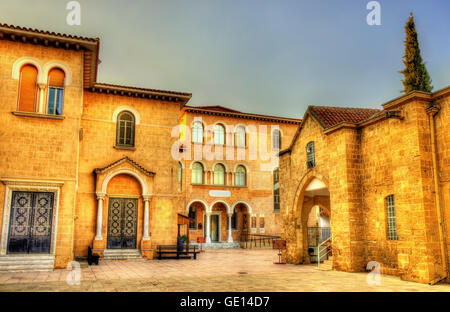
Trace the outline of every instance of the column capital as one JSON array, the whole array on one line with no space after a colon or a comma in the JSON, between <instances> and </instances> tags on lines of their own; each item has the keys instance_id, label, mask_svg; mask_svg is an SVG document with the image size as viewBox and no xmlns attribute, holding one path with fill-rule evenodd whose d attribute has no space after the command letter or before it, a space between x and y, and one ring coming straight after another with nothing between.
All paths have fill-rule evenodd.
<instances>
[{"instance_id":1,"label":"column capital","mask_svg":"<svg viewBox=\"0 0 450 312\"><path fill-rule=\"evenodd\" d=\"M207 217L210 217L212 214L212 212L210 212L206 211L205 213Z\"/></svg>"},{"instance_id":2,"label":"column capital","mask_svg":"<svg viewBox=\"0 0 450 312\"><path fill-rule=\"evenodd\" d=\"M227 212L227 216L230 217L232 217L234 213L233 212L229 213L231 212Z\"/></svg>"},{"instance_id":3,"label":"column capital","mask_svg":"<svg viewBox=\"0 0 450 312\"><path fill-rule=\"evenodd\" d=\"M38 83L39 90L40 89L42 90L45 89L47 85L44 83Z\"/></svg>"},{"instance_id":4,"label":"column capital","mask_svg":"<svg viewBox=\"0 0 450 312\"><path fill-rule=\"evenodd\" d=\"M153 195L151 195L145 194L147 195L142 195L143 201L146 202L151 200L152 196Z\"/></svg>"},{"instance_id":5,"label":"column capital","mask_svg":"<svg viewBox=\"0 0 450 312\"><path fill-rule=\"evenodd\" d=\"M434 104L429 106L426 108L426 113L429 115L433 116L437 114L440 110L440 106L438 105Z\"/></svg>"},{"instance_id":6,"label":"column capital","mask_svg":"<svg viewBox=\"0 0 450 312\"><path fill-rule=\"evenodd\" d=\"M101 192L96 192L97 200L104 200L106 194Z\"/></svg>"}]
</instances>

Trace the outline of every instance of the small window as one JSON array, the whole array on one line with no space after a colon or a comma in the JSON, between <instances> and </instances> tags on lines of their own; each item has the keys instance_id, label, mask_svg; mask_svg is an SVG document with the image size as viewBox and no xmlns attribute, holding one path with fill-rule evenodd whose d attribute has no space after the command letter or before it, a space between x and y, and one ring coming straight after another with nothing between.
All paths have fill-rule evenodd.
<instances>
[{"instance_id":1,"label":"small window","mask_svg":"<svg viewBox=\"0 0 450 312\"><path fill-rule=\"evenodd\" d=\"M192 167L192 184L203 184L203 173L204 169L202 164L200 163L194 163Z\"/></svg>"},{"instance_id":2,"label":"small window","mask_svg":"<svg viewBox=\"0 0 450 312\"><path fill-rule=\"evenodd\" d=\"M280 199L279 180L279 170L277 167L273 172L273 182L274 210L275 212L279 212L280 210Z\"/></svg>"},{"instance_id":3,"label":"small window","mask_svg":"<svg viewBox=\"0 0 450 312\"><path fill-rule=\"evenodd\" d=\"M396 221L395 206L394 195L389 195L391 196L386 197L387 217L388 235L388 239L391 240L398 240L397 229Z\"/></svg>"},{"instance_id":4,"label":"small window","mask_svg":"<svg viewBox=\"0 0 450 312\"><path fill-rule=\"evenodd\" d=\"M134 115L129 112L123 112L118 115L117 127L116 142L117 146L126 147L134 147L135 127L135 120Z\"/></svg>"},{"instance_id":5,"label":"small window","mask_svg":"<svg viewBox=\"0 0 450 312\"><path fill-rule=\"evenodd\" d=\"M182 184L180 183L182 183L182 177L183 179L182 175L183 167L181 162L178 162L178 183Z\"/></svg>"},{"instance_id":6,"label":"small window","mask_svg":"<svg viewBox=\"0 0 450 312\"><path fill-rule=\"evenodd\" d=\"M225 169L223 165L221 164L216 164L214 168L214 184L217 185L225 185Z\"/></svg>"},{"instance_id":7,"label":"small window","mask_svg":"<svg viewBox=\"0 0 450 312\"><path fill-rule=\"evenodd\" d=\"M236 130L235 141L236 139L236 146L239 147L245 147L246 145L246 135L245 128L242 126L238 126Z\"/></svg>"},{"instance_id":8,"label":"small window","mask_svg":"<svg viewBox=\"0 0 450 312\"><path fill-rule=\"evenodd\" d=\"M27 64L23 66L20 71L19 88L18 106L18 110L22 112L35 112L38 92L37 79L38 74L38 70L35 66Z\"/></svg>"},{"instance_id":9,"label":"small window","mask_svg":"<svg viewBox=\"0 0 450 312\"><path fill-rule=\"evenodd\" d=\"M192 133L192 141L195 143L203 143L203 125L201 122L197 121L195 122L194 123Z\"/></svg>"},{"instance_id":10,"label":"small window","mask_svg":"<svg viewBox=\"0 0 450 312\"><path fill-rule=\"evenodd\" d=\"M281 132L277 129L275 129L272 133L272 149L275 150L280 150L281 148Z\"/></svg>"},{"instance_id":11,"label":"small window","mask_svg":"<svg viewBox=\"0 0 450 312\"><path fill-rule=\"evenodd\" d=\"M237 167L235 175L235 185L238 186L246 186L246 171L245 167L240 165L240 166Z\"/></svg>"},{"instance_id":12,"label":"small window","mask_svg":"<svg viewBox=\"0 0 450 312\"><path fill-rule=\"evenodd\" d=\"M214 128L214 144L219 145L224 145L225 143L225 129L223 125L217 124Z\"/></svg>"},{"instance_id":13,"label":"small window","mask_svg":"<svg viewBox=\"0 0 450 312\"><path fill-rule=\"evenodd\" d=\"M315 167L315 146L314 142L309 142L306 147L307 159L307 168L309 168L310 169Z\"/></svg>"},{"instance_id":14,"label":"small window","mask_svg":"<svg viewBox=\"0 0 450 312\"><path fill-rule=\"evenodd\" d=\"M49 72L48 81L47 107L47 114L54 115L62 115L63 109L64 92L65 78L65 73L61 69L55 68Z\"/></svg>"},{"instance_id":15,"label":"small window","mask_svg":"<svg viewBox=\"0 0 450 312\"><path fill-rule=\"evenodd\" d=\"M197 228L197 212L195 207L191 206L189 209L189 215L188 213L189 218L193 219L195 221L189 221L189 229L192 230L196 230Z\"/></svg>"}]
</instances>

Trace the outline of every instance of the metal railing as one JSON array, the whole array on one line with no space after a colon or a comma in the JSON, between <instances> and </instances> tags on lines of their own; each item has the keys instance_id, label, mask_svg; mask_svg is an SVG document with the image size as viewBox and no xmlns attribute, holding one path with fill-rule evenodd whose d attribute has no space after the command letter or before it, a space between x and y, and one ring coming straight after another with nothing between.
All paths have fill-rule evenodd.
<instances>
[{"instance_id":1,"label":"metal railing","mask_svg":"<svg viewBox=\"0 0 450 312\"><path fill-rule=\"evenodd\" d=\"M282 237L278 236L268 235L258 234L242 233L240 237L240 240L242 248L257 248L268 247L272 246L272 241L275 239L279 239Z\"/></svg>"},{"instance_id":2,"label":"metal railing","mask_svg":"<svg viewBox=\"0 0 450 312\"><path fill-rule=\"evenodd\" d=\"M308 246L318 246L318 245L331 237L331 228L329 227L308 227Z\"/></svg>"},{"instance_id":3,"label":"metal railing","mask_svg":"<svg viewBox=\"0 0 450 312\"><path fill-rule=\"evenodd\" d=\"M320 268L321 261L327 259L329 255L332 255L332 248L331 241L331 237L330 237L318 245L317 254L317 260L318 268Z\"/></svg>"}]
</instances>

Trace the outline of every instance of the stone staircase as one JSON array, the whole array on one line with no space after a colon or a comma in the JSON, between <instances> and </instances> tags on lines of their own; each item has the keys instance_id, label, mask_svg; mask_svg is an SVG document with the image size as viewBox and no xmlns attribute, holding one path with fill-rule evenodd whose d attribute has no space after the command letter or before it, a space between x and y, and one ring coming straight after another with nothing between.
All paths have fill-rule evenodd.
<instances>
[{"instance_id":1,"label":"stone staircase","mask_svg":"<svg viewBox=\"0 0 450 312\"><path fill-rule=\"evenodd\" d=\"M54 267L54 255L26 255L8 255L0 257L0 272L16 272L39 271L52 271Z\"/></svg>"},{"instance_id":2,"label":"stone staircase","mask_svg":"<svg viewBox=\"0 0 450 312\"><path fill-rule=\"evenodd\" d=\"M141 251L138 249L105 249L104 251L104 255L103 260L115 260L142 259Z\"/></svg>"},{"instance_id":3,"label":"stone staircase","mask_svg":"<svg viewBox=\"0 0 450 312\"><path fill-rule=\"evenodd\" d=\"M327 260L325 260L320 264L320 268L318 269L325 271L329 271L333 269L333 256L329 256Z\"/></svg>"}]
</instances>

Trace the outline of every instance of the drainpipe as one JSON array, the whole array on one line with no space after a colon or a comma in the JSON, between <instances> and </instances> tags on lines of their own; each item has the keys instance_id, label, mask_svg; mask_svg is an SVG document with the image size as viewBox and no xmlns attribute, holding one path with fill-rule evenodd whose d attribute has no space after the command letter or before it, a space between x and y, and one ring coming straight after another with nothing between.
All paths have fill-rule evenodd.
<instances>
[{"instance_id":1,"label":"drainpipe","mask_svg":"<svg viewBox=\"0 0 450 312\"><path fill-rule=\"evenodd\" d=\"M431 132L432 163L433 169L433 176L435 192L435 199L437 216L438 220L438 224L440 240L440 246L442 262L443 270L443 276L440 276L433 280L428 283L431 285L433 285L447 278L448 276L447 250L445 233L443 221L443 215L440 202L440 190L438 174L438 166L437 157L436 142L435 125L435 121L434 116L439 112L440 108L438 105L431 104L426 110L429 117L430 128Z\"/></svg>"}]
</instances>

